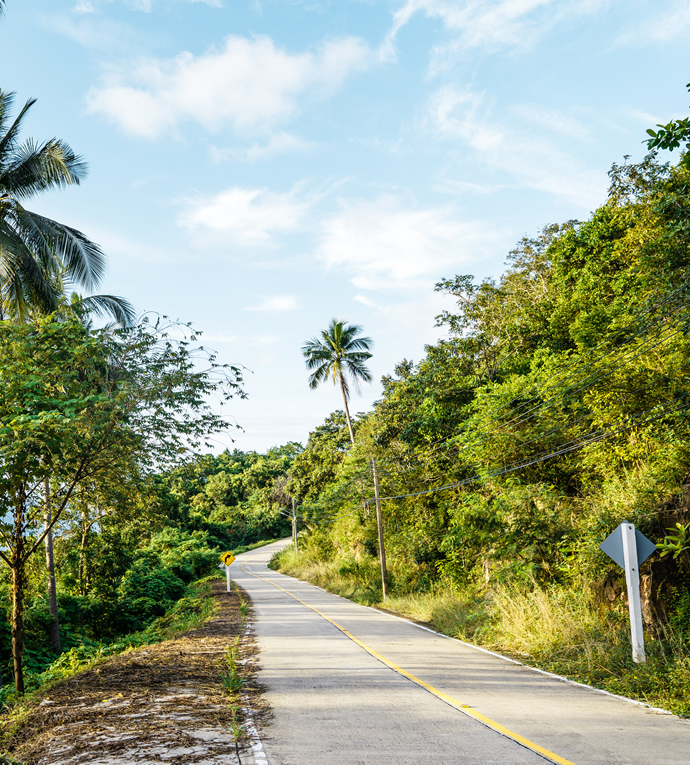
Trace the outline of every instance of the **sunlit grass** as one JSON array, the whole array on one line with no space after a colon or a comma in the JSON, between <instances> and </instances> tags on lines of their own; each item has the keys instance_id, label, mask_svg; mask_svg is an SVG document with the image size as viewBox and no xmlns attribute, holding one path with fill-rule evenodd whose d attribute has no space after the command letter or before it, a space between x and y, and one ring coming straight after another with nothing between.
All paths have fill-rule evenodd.
<instances>
[{"instance_id":1,"label":"sunlit grass","mask_svg":"<svg viewBox=\"0 0 690 765\"><path fill-rule=\"evenodd\" d=\"M690 716L690 646L669 626L658 638L646 634L647 662L639 665L632 662L627 608L622 602L613 607L600 603L587 581L573 582L568 586L541 587L534 584L479 586L440 585L428 592L399 592L396 588L386 600L382 599L376 559L361 562L336 560L319 561L313 551L297 554L291 549L287 549L274 559L272 566L281 571L363 604L376 606L427 624L440 632L497 651L530 665L661 707L680 715Z\"/></svg>"}]
</instances>

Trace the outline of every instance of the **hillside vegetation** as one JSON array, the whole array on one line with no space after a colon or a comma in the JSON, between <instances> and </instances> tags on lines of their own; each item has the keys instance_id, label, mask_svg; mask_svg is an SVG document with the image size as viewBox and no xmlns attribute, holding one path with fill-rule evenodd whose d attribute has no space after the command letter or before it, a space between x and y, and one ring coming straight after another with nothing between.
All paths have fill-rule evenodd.
<instances>
[{"instance_id":1,"label":"hillside vegetation","mask_svg":"<svg viewBox=\"0 0 690 765\"><path fill-rule=\"evenodd\" d=\"M497 648L529 662L690 715L690 461L690 284L690 170L659 163L652 152L640 165L613 165L608 200L587 219L548 226L535 237L522 239L508 256L507 269L498 282L460 274L442 281L435 288L456 298L458 307L437 317L450 337L428 347L420 362L403 361L383 381L384 393L371 412L355 418L356 445L350 446L344 415L336 412L311 434L305 451L295 457L286 489L298 499L302 542L299 555L287 549L272 565L370 605L382 603L371 458L377 461L382 500L390 595L384 606L433 624L450 634ZM624 575L597 545L623 520L633 521L645 535L669 548L666 556L655 553L642 569L643 603L649 661L642 666L631 663Z\"/></svg>"},{"instance_id":2,"label":"hillside vegetation","mask_svg":"<svg viewBox=\"0 0 690 765\"><path fill-rule=\"evenodd\" d=\"M103 480L76 494L56 528L54 546L61 648L57 651L51 640L51 617L46 586L45 559L37 555L30 559L26 588L25 663L28 691L71 673L91 661L146 642L155 642L210 616L206 600L199 596L199 581L218 574L219 554L226 550L241 551L256 544L288 534L290 526L279 512L285 475L299 446L289 445L263 454L235 451L195 458L177 467L114 486ZM0 620L0 661L5 682L11 674L11 644L9 619ZM0 570L0 613L10 611L10 580L8 568ZM0 691L1 701L15 700L15 685L6 682Z\"/></svg>"}]
</instances>

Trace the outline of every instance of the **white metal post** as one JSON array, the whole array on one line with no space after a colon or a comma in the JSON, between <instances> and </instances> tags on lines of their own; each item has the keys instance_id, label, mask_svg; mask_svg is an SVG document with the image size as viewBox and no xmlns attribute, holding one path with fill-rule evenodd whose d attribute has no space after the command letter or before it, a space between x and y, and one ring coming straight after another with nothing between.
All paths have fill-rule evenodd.
<instances>
[{"instance_id":1,"label":"white metal post","mask_svg":"<svg viewBox=\"0 0 690 765\"><path fill-rule=\"evenodd\" d=\"M229 593L231 592L231 590L230 567L227 565L225 566L226 576L226 592Z\"/></svg>"},{"instance_id":2,"label":"white metal post","mask_svg":"<svg viewBox=\"0 0 690 765\"><path fill-rule=\"evenodd\" d=\"M635 528L633 524L623 523L621 527L626 580L628 596L630 618L633 661L637 663L646 662L640 592L640 580L638 562Z\"/></svg>"}]
</instances>

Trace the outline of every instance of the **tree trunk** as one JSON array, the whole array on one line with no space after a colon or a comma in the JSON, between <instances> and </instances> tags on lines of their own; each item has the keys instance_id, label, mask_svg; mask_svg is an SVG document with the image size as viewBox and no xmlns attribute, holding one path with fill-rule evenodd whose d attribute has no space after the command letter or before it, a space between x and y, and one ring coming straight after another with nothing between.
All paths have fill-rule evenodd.
<instances>
[{"instance_id":1,"label":"tree trunk","mask_svg":"<svg viewBox=\"0 0 690 765\"><path fill-rule=\"evenodd\" d=\"M355 440L354 433L350 416L346 393L343 382L342 377L340 378L341 390L343 395L345 410L346 417L352 444L354 444Z\"/></svg>"},{"instance_id":2,"label":"tree trunk","mask_svg":"<svg viewBox=\"0 0 690 765\"><path fill-rule=\"evenodd\" d=\"M89 533L92 524L89 521L89 506L87 504L86 509L81 511L81 543L79 547L79 595L86 595L89 585L89 568L86 554L89 543Z\"/></svg>"},{"instance_id":3,"label":"tree trunk","mask_svg":"<svg viewBox=\"0 0 690 765\"><path fill-rule=\"evenodd\" d=\"M89 527L88 520L88 516L86 511L82 510L81 514L82 518L82 531L80 548L78 573L79 591L80 595L86 595L86 584L85 580L86 568L86 551Z\"/></svg>"},{"instance_id":4,"label":"tree trunk","mask_svg":"<svg viewBox=\"0 0 690 765\"><path fill-rule=\"evenodd\" d=\"M16 509L14 523L14 547L11 554L12 590L12 614L11 627L12 649L16 690L20 694L24 693L23 659L24 641L24 620L23 622L25 580L24 539L24 522L25 500L22 496Z\"/></svg>"},{"instance_id":5,"label":"tree trunk","mask_svg":"<svg viewBox=\"0 0 690 765\"><path fill-rule=\"evenodd\" d=\"M46 566L48 573L48 592L49 608L51 620L50 627L50 631L53 648L57 653L61 653L61 646L56 586L55 567L53 547L53 535L51 528L48 532L45 538L46 562ZM52 516L50 498L50 481L47 477L44 481L45 513L45 527L48 528L52 520Z\"/></svg>"}]
</instances>

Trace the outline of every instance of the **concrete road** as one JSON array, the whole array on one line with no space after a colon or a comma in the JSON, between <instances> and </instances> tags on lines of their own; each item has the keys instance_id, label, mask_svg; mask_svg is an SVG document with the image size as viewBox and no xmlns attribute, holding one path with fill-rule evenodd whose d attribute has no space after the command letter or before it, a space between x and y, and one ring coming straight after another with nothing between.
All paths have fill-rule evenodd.
<instances>
[{"instance_id":1,"label":"concrete road","mask_svg":"<svg viewBox=\"0 0 690 765\"><path fill-rule=\"evenodd\" d=\"M550 761L563 765L690 765L690 722L516 664L392 616L353 603L298 580L266 569L266 563L284 541L239 556L231 568L231 577L247 591L253 600L256 634L261 652L259 681L264 684L275 717L264 733L269 765L353 765L357 764L424 765L541 765Z\"/></svg>"}]
</instances>

